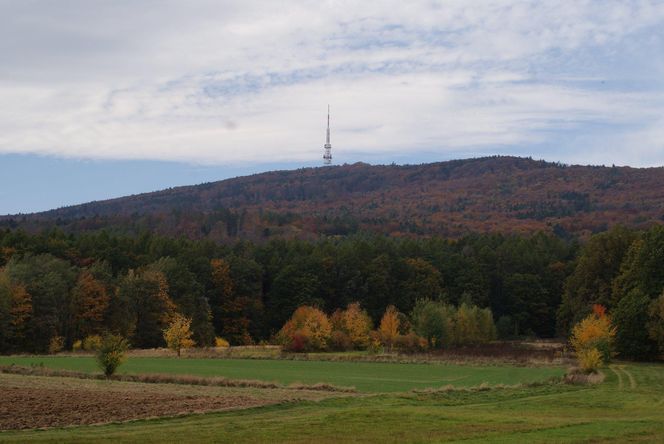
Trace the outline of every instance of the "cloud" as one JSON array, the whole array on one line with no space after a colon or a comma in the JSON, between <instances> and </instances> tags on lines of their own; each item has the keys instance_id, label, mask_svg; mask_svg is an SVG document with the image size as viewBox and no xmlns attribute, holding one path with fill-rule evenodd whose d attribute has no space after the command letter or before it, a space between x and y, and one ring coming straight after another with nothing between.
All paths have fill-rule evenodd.
<instances>
[{"instance_id":1,"label":"cloud","mask_svg":"<svg viewBox=\"0 0 664 444\"><path fill-rule=\"evenodd\" d=\"M120 1L101 4L70 0L56 3L45 1L4 2L0 9L0 152L48 154L76 158L175 160L215 164L241 162L309 161L322 156L326 104L332 104L333 152L337 158L352 161L359 155L389 156L424 153L476 153L520 151L532 145L541 151L530 154L565 161L595 162L610 137L615 147L602 163L620 162L647 165L661 163L661 116L664 110L664 67L660 55L664 50L664 1L598 1L541 2L532 0L409 2L314 2Z\"/></svg>"}]
</instances>

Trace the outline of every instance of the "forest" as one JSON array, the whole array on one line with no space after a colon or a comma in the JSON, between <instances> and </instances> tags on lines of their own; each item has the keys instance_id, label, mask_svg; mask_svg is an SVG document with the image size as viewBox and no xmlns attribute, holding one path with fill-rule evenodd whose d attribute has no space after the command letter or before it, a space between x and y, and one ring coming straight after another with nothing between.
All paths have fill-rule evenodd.
<instances>
[{"instance_id":1,"label":"forest","mask_svg":"<svg viewBox=\"0 0 664 444\"><path fill-rule=\"evenodd\" d=\"M322 238L316 241L274 240L259 244L244 241L225 246L204 240L173 239L146 232L138 236L112 235L106 232L67 234L55 229L36 234L10 229L0 231L0 352L47 352L53 337L61 337L65 348L90 335L113 331L129 338L132 347L145 348L164 346L163 332L170 316L178 312L192 319L193 339L201 346L213 344L217 336L237 345L271 341L299 306L314 306L330 314L357 302L376 326L389 305L409 317L421 301L490 309L500 338L537 337L566 337L575 323L591 312L593 305L600 304L607 308L617 327L616 348L624 358L656 359L664 343L661 326L664 322L664 226L657 225L643 232L620 227L593 236L583 244L542 232L526 236L494 234L470 235L453 241L440 238L398 239L373 234Z\"/></svg>"},{"instance_id":2,"label":"forest","mask_svg":"<svg viewBox=\"0 0 664 444\"><path fill-rule=\"evenodd\" d=\"M415 165L377 165L357 164L271 172L67 207L34 214L0 216L0 228L23 228L33 233L56 226L68 233L92 232L105 229L119 234L138 235L146 230L170 237L185 236L191 239L205 239L228 244L243 240L258 242L274 239L316 240L320 236L347 236L365 232L378 233L395 237L430 237L459 238L472 233L484 232L514 234L530 234L541 231L569 238L585 238L616 225L642 229L664 220L661 185L664 181L664 168L641 168L567 165L516 157L497 156Z\"/></svg>"}]
</instances>

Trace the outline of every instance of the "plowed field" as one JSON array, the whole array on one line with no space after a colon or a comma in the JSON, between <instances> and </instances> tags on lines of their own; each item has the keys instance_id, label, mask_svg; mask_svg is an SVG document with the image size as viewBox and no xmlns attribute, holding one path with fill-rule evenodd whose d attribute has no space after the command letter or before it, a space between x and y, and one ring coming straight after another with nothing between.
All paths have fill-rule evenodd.
<instances>
[{"instance_id":1,"label":"plowed field","mask_svg":"<svg viewBox=\"0 0 664 444\"><path fill-rule=\"evenodd\" d=\"M320 399L330 394L316 392L267 389L251 389L193 386L170 384L147 384L82 380L78 379L23 376L1 374L0 379L0 430L10 430L104 423L167 416L246 408L300 399Z\"/></svg>"}]
</instances>

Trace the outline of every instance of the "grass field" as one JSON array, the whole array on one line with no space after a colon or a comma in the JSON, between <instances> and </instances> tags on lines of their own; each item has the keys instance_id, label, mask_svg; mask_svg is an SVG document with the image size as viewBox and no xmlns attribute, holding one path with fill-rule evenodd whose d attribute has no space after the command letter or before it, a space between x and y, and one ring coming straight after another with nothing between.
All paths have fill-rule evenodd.
<instances>
[{"instance_id":1,"label":"grass field","mask_svg":"<svg viewBox=\"0 0 664 444\"><path fill-rule=\"evenodd\" d=\"M557 367L519 367L502 365L485 367L435 364L407 364L385 363L276 360L142 358L132 357L120 368L119 373L156 373L185 374L201 376L222 376L233 379L254 379L288 384L296 382L311 384L322 382L340 386L352 386L363 392L402 392L417 388L441 387L450 384L459 387L475 386L483 383L510 385L544 380L564 374L564 369ZM49 356L17 357L0 357L0 365L15 364L25 366L42 364L47 367L88 372L99 371L92 357L53 357Z\"/></svg>"},{"instance_id":2,"label":"grass field","mask_svg":"<svg viewBox=\"0 0 664 444\"><path fill-rule=\"evenodd\" d=\"M620 364L603 370L607 374L606 382L597 386L544 385L511 389L496 389L484 391L459 391L429 394L386 394L327 399L320 401L305 401L233 411L96 426L87 426L39 431L9 432L0 433L0 441L13 442L174 442L317 442L435 442L461 440L468 442L664 442L664 365Z\"/></svg>"}]
</instances>

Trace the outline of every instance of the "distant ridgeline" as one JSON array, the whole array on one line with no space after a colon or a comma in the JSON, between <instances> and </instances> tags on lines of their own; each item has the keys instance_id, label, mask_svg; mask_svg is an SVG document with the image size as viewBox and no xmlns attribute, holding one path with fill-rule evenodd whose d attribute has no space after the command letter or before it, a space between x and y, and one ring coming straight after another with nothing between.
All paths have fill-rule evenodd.
<instances>
[{"instance_id":1,"label":"distant ridgeline","mask_svg":"<svg viewBox=\"0 0 664 444\"><path fill-rule=\"evenodd\" d=\"M526 233L544 231L563 236L585 237L618 224L640 229L664 221L664 168L649 168L570 166L517 157L490 157L408 166L359 164L272 172L67 207L40 213L0 217L0 227L21 227L33 233L56 225L66 232L79 232L103 229L129 234L151 231L164 235L231 243L239 239L258 241L272 238L313 239L323 235L346 235L361 232L369 232L400 236L440 236L454 238L475 232Z\"/></svg>"}]
</instances>

